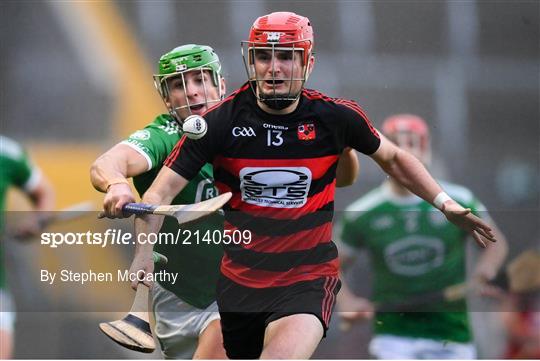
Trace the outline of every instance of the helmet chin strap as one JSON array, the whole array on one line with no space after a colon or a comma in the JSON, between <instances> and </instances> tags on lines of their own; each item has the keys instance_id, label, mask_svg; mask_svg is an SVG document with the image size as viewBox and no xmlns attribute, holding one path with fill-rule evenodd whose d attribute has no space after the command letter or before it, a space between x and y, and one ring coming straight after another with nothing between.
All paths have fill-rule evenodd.
<instances>
[{"instance_id":1,"label":"helmet chin strap","mask_svg":"<svg viewBox=\"0 0 540 361\"><path fill-rule=\"evenodd\" d=\"M276 99L271 95L267 95L261 94L260 97L261 102L262 102L270 108L276 110L281 110L286 108L292 104L295 100L293 99Z\"/></svg>"}]
</instances>

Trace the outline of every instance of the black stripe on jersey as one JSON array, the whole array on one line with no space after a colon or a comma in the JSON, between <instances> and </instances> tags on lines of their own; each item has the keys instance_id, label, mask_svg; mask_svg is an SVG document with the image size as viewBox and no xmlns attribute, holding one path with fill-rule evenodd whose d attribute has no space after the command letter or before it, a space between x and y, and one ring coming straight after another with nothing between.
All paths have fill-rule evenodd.
<instances>
[{"instance_id":1,"label":"black stripe on jersey","mask_svg":"<svg viewBox=\"0 0 540 361\"><path fill-rule=\"evenodd\" d=\"M214 169L214 179L218 180L222 183L226 185L234 192L238 192L240 191L238 178L223 168L219 167L215 168Z\"/></svg>"},{"instance_id":2,"label":"black stripe on jersey","mask_svg":"<svg viewBox=\"0 0 540 361\"><path fill-rule=\"evenodd\" d=\"M287 236L305 230L309 230L322 225L328 222L332 222L334 202L332 201L315 211L293 220L273 219L254 216L245 212L232 210L225 213L225 220L234 226L240 229L248 229L258 235L263 236ZM264 215L264 209L260 212Z\"/></svg>"},{"instance_id":3,"label":"black stripe on jersey","mask_svg":"<svg viewBox=\"0 0 540 361\"><path fill-rule=\"evenodd\" d=\"M335 259L338 255L337 248L333 242L327 242L329 243L319 244L311 249L298 251L292 251L280 253L266 253L245 249L238 245L230 245L226 246L225 252L232 261L239 264L253 269L260 270L278 272L285 272L302 265L311 265L322 264Z\"/></svg>"},{"instance_id":4,"label":"black stripe on jersey","mask_svg":"<svg viewBox=\"0 0 540 361\"><path fill-rule=\"evenodd\" d=\"M320 178L312 181L308 195L310 197L314 196L324 190L326 186L327 186L333 182L336 176L336 171L338 162L336 161L333 165L329 167L325 174Z\"/></svg>"}]
</instances>

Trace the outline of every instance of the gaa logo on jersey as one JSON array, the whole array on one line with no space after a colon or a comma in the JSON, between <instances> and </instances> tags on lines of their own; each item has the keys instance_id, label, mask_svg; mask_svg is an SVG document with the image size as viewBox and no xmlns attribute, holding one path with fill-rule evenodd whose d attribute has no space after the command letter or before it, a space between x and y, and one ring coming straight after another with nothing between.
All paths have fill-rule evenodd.
<instances>
[{"instance_id":1,"label":"gaa logo on jersey","mask_svg":"<svg viewBox=\"0 0 540 361\"><path fill-rule=\"evenodd\" d=\"M312 174L309 168L303 167L246 167L240 170L240 186L242 194L242 200L247 203L257 205L262 207L285 208L299 208L306 204L312 178Z\"/></svg>"},{"instance_id":2,"label":"gaa logo on jersey","mask_svg":"<svg viewBox=\"0 0 540 361\"><path fill-rule=\"evenodd\" d=\"M301 140L305 141L314 140L316 136L315 126L314 123L305 123L298 125L297 132L298 139Z\"/></svg>"}]
</instances>

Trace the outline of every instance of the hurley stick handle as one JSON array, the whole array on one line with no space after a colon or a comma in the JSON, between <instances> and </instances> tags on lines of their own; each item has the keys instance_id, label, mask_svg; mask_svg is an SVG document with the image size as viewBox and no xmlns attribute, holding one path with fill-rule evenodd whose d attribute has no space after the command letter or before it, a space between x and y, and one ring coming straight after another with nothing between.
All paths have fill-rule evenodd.
<instances>
[{"instance_id":1,"label":"hurley stick handle","mask_svg":"<svg viewBox=\"0 0 540 361\"><path fill-rule=\"evenodd\" d=\"M144 321L149 322L148 307L149 287L142 283L138 283L136 294L131 308L129 313L136 316Z\"/></svg>"}]
</instances>

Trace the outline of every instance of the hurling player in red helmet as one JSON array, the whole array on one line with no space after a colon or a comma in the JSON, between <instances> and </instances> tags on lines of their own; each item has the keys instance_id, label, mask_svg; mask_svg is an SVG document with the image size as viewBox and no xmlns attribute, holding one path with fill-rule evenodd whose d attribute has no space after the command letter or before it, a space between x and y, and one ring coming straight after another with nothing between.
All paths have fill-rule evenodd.
<instances>
[{"instance_id":1,"label":"hurling player in red helmet","mask_svg":"<svg viewBox=\"0 0 540 361\"><path fill-rule=\"evenodd\" d=\"M303 88L313 69L313 31L309 19L291 12L277 12L260 17L253 23L248 40L242 43L249 81L204 114L208 127L208 133L199 140L183 139L177 144L155 181L142 198L144 202L152 204L168 204L205 163L212 163L216 185L220 192L232 192L232 198L225 207L225 235L213 241L224 244L224 256L221 263L221 277L217 286L217 300L220 311L224 345L229 358L305 359L310 357L326 333L340 286L337 248L332 239L332 225L336 179L340 172L338 164L343 154L355 155L349 147L373 158L382 169L414 193L437 206L449 219L476 236L479 243L485 244L481 237L495 240L489 227L449 197L414 156L400 149L378 133L361 107L354 101L328 96L318 91ZM158 230L162 219L150 215L139 217L136 222L136 232L149 234ZM151 256L151 245L144 250Z\"/></svg>"},{"instance_id":2,"label":"hurling player in red helmet","mask_svg":"<svg viewBox=\"0 0 540 361\"><path fill-rule=\"evenodd\" d=\"M249 40L242 42L242 54L251 87L260 101L269 108L275 110L281 110L288 107L299 98L303 86L312 71L314 62L313 51L314 40L313 35L313 29L308 18L289 12L277 12L257 18L250 31Z\"/></svg>"},{"instance_id":3,"label":"hurling player in red helmet","mask_svg":"<svg viewBox=\"0 0 540 361\"><path fill-rule=\"evenodd\" d=\"M428 299L428 293L442 293L446 289L466 282L466 254L468 234L449 222L429 204L415 195L393 178L389 177L378 187L356 200L346 208L342 221L340 236L340 257L342 268L346 269L353 261L358 249L363 249L369 254L375 283L371 297L378 305L374 321L374 336L370 343L370 354L378 359L476 359L465 299L448 301ZM452 197L490 224L499 242L491 245L481 254L471 275L472 283L480 291L485 287L484 283L493 279L504 261L508 250L504 236L497 228L478 199L467 188L447 182L440 182ZM403 149L411 153L428 167L431 159L429 130L424 120L417 115L407 114L397 114L386 119L382 126L382 133ZM365 299L355 296L343 281L338 304L345 325L358 319L372 318L374 306Z\"/></svg>"}]
</instances>

